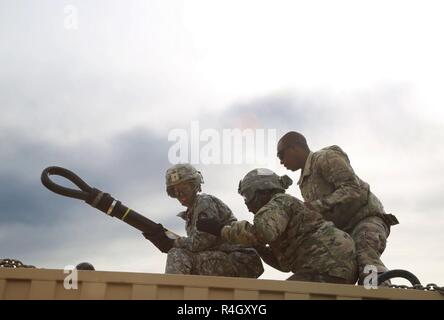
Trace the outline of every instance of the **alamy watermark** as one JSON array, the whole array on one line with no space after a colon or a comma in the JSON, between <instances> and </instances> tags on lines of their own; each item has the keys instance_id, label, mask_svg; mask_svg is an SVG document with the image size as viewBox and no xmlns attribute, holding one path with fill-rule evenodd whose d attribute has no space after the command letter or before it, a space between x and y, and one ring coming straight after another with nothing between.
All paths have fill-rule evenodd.
<instances>
[{"instance_id":1,"label":"alamy watermark","mask_svg":"<svg viewBox=\"0 0 444 320\"><path fill-rule=\"evenodd\" d=\"M66 265L64 269L64 274L68 274L69 275L65 276L63 285L66 290L77 290L78 288L78 274L77 270L74 266L70 265Z\"/></svg>"},{"instance_id":2,"label":"alamy watermark","mask_svg":"<svg viewBox=\"0 0 444 320\"><path fill-rule=\"evenodd\" d=\"M224 129L218 130L209 128L201 130L198 121L191 121L189 130L176 128L171 130L168 135L168 140L175 143L169 148L168 155L169 162L173 164L181 163L202 164L206 165L211 164L269 164L271 160L276 161L277 132L276 129Z\"/></svg>"},{"instance_id":3,"label":"alamy watermark","mask_svg":"<svg viewBox=\"0 0 444 320\"><path fill-rule=\"evenodd\" d=\"M78 30L79 26L79 11L77 7L77 6L71 4L69 5L65 5L63 9L64 15L64 28L68 30Z\"/></svg>"},{"instance_id":4,"label":"alamy watermark","mask_svg":"<svg viewBox=\"0 0 444 320\"><path fill-rule=\"evenodd\" d=\"M373 265L366 265L364 268L364 274L369 274L364 278L363 282L364 288L369 290L374 289L378 289L378 274L377 267Z\"/></svg>"}]
</instances>

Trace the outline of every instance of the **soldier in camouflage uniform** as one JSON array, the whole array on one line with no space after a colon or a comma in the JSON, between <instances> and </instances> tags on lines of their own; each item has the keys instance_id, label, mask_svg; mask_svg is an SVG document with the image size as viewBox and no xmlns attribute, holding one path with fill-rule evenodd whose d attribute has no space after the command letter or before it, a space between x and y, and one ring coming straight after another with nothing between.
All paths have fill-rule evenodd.
<instances>
[{"instance_id":1,"label":"soldier in camouflage uniform","mask_svg":"<svg viewBox=\"0 0 444 320\"><path fill-rule=\"evenodd\" d=\"M353 241L349 235L334 227L333 223L325 221L320 214L308 208L300 201L284 192L293 181L287 176L280 177L270 170L258 168L249 172L239 184L239 193L244 197L247 207L254 215L254 224L245 221L233 222L229 225L224 226L211 219L200 218L197 225L198 229L214 234L220 234L222 238L234 243L255 247L264 261L273 267L284 272L294 272L289 280L354 284L357 278L357 268L355 248Z\"/></svg>"},{"instance_id":2,"label":"soldier in camouflage uniform","mask_svg":"<svg viewBox=\"0 0 444 320\"><path fill-rule=\"evenodd\" d=\"M386 240L390 233L390 226L398 223L396 217L390 214L386 214L380 201L370 190L369 185L358 177L352 169L348 156L337 146L326 147L316 152L311 152L304 136L296 132L289 132L280 139L277 149L277 154L282 164L288 169L293 171L302 170L298 184L305 202L306 206L320 212L325 219L333 222L340 229L350 234L355 241L361 283L367 274L364 271L365 266L376 266L378 273L387 270L380 258L386 246Z\"/></svg>"},{"instance_id":3,"label":"soldier in camouflage uniform","mask_svg":"<svg viewBox=\"0 0 444 320\"><path fill-rule=\"evenodd\" d=\"M166 185L168 195L179 200L181 204L188 209L177 215L185 220L187 236L178 238L174 240L168 239L163 232L155 234L144 234L146 238L150 240L164 252L168 253L165 273L172 274L187 274L221 276L257 278L264 272L261 260L255 249L231 244L221 238L207 233L201 232L196 229L196 221L202 217L212 218L223 225L227 225L237 220L229 209L221 200L211 195L200 193L203 180L201 174L191 164L178 164L167 170L166 175Z\"/></svg>"}]
</instances>

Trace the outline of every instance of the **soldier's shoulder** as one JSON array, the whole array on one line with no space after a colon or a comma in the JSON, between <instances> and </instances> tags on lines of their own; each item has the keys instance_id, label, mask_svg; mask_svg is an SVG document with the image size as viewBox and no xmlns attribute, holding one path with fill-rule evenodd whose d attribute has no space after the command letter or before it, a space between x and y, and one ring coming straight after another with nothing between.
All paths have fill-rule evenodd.
<instances>
[{"instance_id":1,"label":"soldier's shoulder","mask_svg":"<svg viewBox=\"0 0 444 320\"><path fill-rule=\"evenodd\" d=\"M197 197L197 201L213 201L214 198L217 198L212 195L205 193L198 193L196 197Z\"/></svg>"},{"instance_id":2,"label":"soldier's shoulder","mask_svg":"<svg viewBox=\"0 0 444 320\"><path fill-rule=\"evenodd\" d=\"M337 145L332 145L323 148L315 152L315 154L319 156L320 155L337 154L335 153L345 154L345 153L342 148Z\"/></svg>"},{"instance_id":3,"label":"soldier's shoulder","mask_svg":"<svg viewBox=\"0 0 444 320\"><path fill-rule=\"evenodd\" d=\"M255 218L255 223L260 217L267 216L274 213L281 213L283 212L288 213L292 211L293 205L299 200L294 197L285 193L279 193L274 195L273 195L269 202L262 207L256 214L254 220Z\"/></svg>"},{"instance_id":4,"label":"soldier's shoulder","mask_svg":"<svg viewBox=\"0 0 444 320\"><path fill-rule=\"evenodd\" d=\"M333 157L343 157L348 158L347 154L338 146L337 145L333 145L331 146L325 147L315 152L314 153L313 155L316 160L316 161L323 162Z\"/></svg>"},{"instance_id":5,"label":"soldier's shoulder","mask_svg":"<svg viewBox=\"0 0 444 320\"><path fill-rule=\"evenodd\" d=\"M219 205L220 204L226 206L226 204L219 198L213 195L207 194L205 193L201 193L197 195L201 197L200 198L199 201L203 203L214 203Z\"/></svg>"},{"instance_id":6,"label":"soldier's shoulder","mask_svg":"<svg viewBox=\"0 0 444 320\"><path fill-rule=\"evenodd\" d=\"M229 208L223 201L216 197L212 195L203 193L201 193L197 195L196 203L195 207L197 211L202 211L211 208L217 211L223 210L231 213L231 211Z\"/></svg>"},{"instance_id":7,"label":"soldier's shoulder","mask_svg":"<svg viewBox=\"0 0 444 320\"><path fill-rule=\"evenodd\" d=\"M274 195L273 196L269 202L270 206L276 206L283 207L292 205L294 203L299 201L298 199L286 193L278 193Z\"/></svg>"},{"instance_id":8,"label":"soldier's shoulder","mask_svg":"<svg viewBox=\"0 0 444 320\"><path fill-rule=\"evenodd\" d=\"M217 200L221 201L220 200L213 196L209 194L204 193L200 193L196 195L196 207L207 206L211 204L214 204Z\"/></svg>"},{"instance_id":9,"label":"soldier's shoulder","mask_svg":"<svg viewBox=\"0 0 444 320\"><path fill-rule=\"evenodd\" d=\"M293 199L291 198L295 198L289 194L282 192L281 193L277 193L272 196L271 200L282 201L288 201Z\"/></svg>"}]
</instances>

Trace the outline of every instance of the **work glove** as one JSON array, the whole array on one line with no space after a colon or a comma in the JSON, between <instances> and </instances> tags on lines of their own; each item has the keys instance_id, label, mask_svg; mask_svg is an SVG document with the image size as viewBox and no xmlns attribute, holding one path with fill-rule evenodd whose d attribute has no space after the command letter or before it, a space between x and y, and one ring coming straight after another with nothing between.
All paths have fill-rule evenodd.
<instances>
[{"instance_id":1,"label":"work glove","mask_svg":"<svg viewBox=\"0 0 444 320\"><path fill-rule=\"evenodd\" d=\"M224 226L225 225L219 222L219 221L213 218L209 218L203 217L196 222L196 226L198 230L204 232L209 233L216 236L220 236L221 231Z\"/></svg>"},{"instance_id":2,"label":"work glove","mask_svg":"<svg viewBox=\"0 0 444 320\"><path fill-rule=\"evenodd\" d=\"M162 225L163 224L157 224L156 227L148 231L142 233L145 238L153 243L161 252L166 253L173 247L174 241L174 240L169 238L165 233L165 231Z\"/></svg>"}]
</instances>

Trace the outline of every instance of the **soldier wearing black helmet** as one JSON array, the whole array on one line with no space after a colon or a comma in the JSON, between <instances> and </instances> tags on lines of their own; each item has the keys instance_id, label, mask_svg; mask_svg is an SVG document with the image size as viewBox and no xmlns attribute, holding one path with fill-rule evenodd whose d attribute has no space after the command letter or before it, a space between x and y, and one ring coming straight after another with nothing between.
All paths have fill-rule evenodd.
<instances>
[{"instance_id":1,"label":"soldier wearing black helmet","mask_svg":"<svg viewBox=\"0 0 444 320\"><path fill-rule=\"evenodd\" d=\"M288 176L280 177L270 170L266 169L254 169L247 174L239 184L239 193L244 197L247 207L254 215L254 224L245 221L233 222L228 226L224 226L213 219L203 218L198 222L197 229L221 236L224 239L234 243L252 246L256 247L265 262L281 271L294 273L288 280L293 280L352 284L356 282L357 276L357 267L355 249L353 241L349 235L334 227L332 223L324 220L320 214L307 208L301 201L284 193L292 181Z\"/></svg>"}]
</instances>

